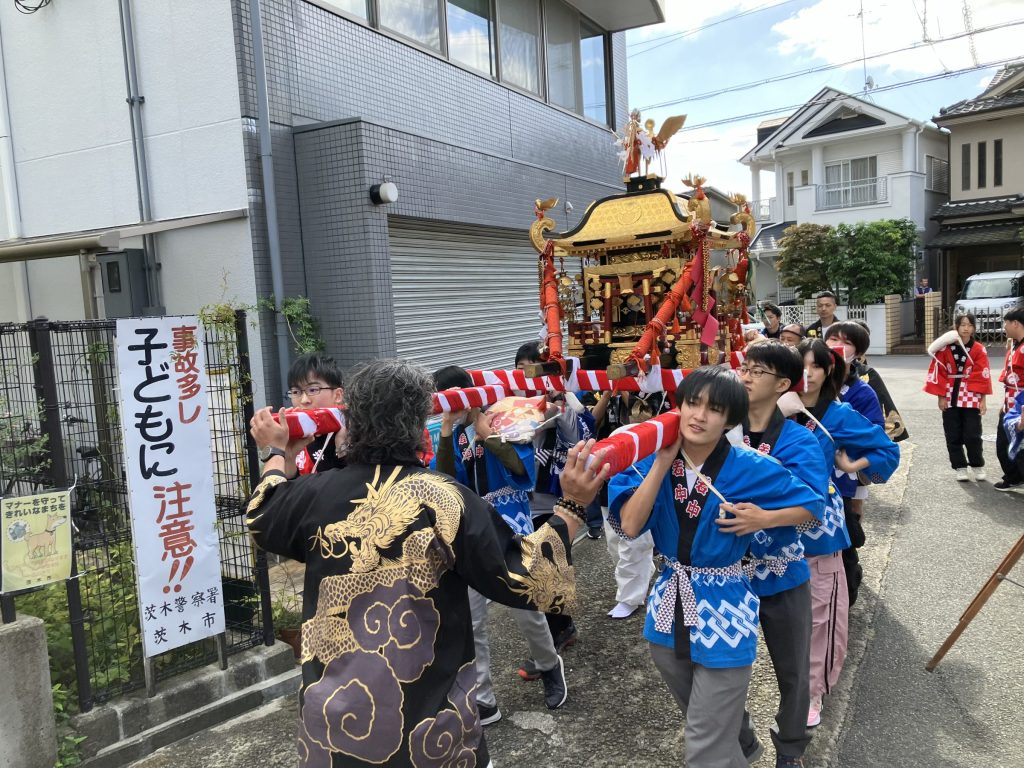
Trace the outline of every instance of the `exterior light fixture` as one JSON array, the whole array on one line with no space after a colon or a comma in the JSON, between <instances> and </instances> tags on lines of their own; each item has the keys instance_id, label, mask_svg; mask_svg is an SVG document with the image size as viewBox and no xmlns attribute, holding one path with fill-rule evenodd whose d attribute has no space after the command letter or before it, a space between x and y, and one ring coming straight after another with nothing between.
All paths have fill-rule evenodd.
<instances>
[{"instance_id":1,"label":"exterior light fixture","mask_svg":"<svg viewBox=\"0 0 1024 768\"><path fill-rule=\"evenodd\" d=\"M386 180L385 182L371 186L370 191L370 198L374 205L392 204L398 201L399 197L398 189L396 184Z\"/></svg>"}]
</instances>

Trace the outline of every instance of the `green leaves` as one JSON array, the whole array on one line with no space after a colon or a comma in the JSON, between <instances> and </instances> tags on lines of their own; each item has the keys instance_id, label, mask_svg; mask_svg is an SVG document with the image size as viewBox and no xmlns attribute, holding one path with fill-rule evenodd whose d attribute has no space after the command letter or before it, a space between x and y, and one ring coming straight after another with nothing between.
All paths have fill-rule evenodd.
<instances>
[{"instance_id":1,"label":"green leaves","mask_svg":"<svg viewBox=\"0 0 1024 768\"><path fill-rule=\"evenodd\" d=\"M785 283L794 288L803 296L809 296L826 289L838 293L845 288L848 303L862 304L880 303L886 294L903 294L908 290L913 276L914 247L918 241L916 225L908 219L856 223L852 225L841 224L834 228L828 225L800 224L786 229L781 244L778 262L779 271Z\"/></svg>"}]
</instances>

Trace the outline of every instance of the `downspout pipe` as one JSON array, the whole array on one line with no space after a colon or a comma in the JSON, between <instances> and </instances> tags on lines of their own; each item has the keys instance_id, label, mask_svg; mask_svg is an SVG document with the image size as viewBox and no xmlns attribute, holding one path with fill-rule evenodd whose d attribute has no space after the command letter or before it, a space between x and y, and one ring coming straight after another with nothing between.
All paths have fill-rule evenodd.
<instances>
[{"instance_id":1,"label":"downspout pipe","mask_svg":"<svg viewBox=\"0 0 1024 768\"><path fill-rule=\"evenodd\" d=\"M12 133L3 48L2 35L0 35L0 175L3 185L2 191L5 216L7 223L7 239L19 239L23 234ZM26 262L22 261L14 265L19 297L18 303L26 321L33 320L30 289Z\"/></svg>"},{"instance_id":2,"label":"downspout pipe","mask_svg":"<svg viewBox=\"0 0 1024 768\"><path fill-rule=\"evenodd\" d=\"M120 23L127 96L126 100L129 108L140 222L145 223L153 220L150 192L149 173L141 109L146 100L140 93L131 0L119 0ZM146 314L159 315L164 313L156 238L154 234L143 235L148 306L144 309Z\"/></svg>"},{"instance_id":3,"label":"downspout pipe","mask_svg":"<svg viewBox=\"0 0 1024 768\"><path fill-rule=\"evenodd\" d=\"M280 237L277 214L276 189L274 172L265 56L264 51L260 0L249 0L251 22L253 56L256 84L257 118L267 235L275 315L275 330L281 398L288 389L287 375L290 364L290 353L287 329L282 307L284 295L283 273L280 248Z\"/></svg>"}]
</instances>

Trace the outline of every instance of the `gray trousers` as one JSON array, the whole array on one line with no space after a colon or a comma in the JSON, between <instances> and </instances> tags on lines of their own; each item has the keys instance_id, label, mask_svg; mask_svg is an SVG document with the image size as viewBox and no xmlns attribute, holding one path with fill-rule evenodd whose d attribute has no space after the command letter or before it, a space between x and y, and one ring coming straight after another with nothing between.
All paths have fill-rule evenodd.
<instances>
[{"instance_id":1,"label":"gray trousers","mask_svg":"<svg viewBox=\"0 0 1024 768\"><path fill-rule=\"evenodd\" d=\"M475 662L477 681L476 700L486 706L497 706L490 671L490 654L487 628L488 606L486 597L469 587L468 592L473 627L476 658ZM540 670L551 670L558 664L558 658L544 613L519 609L509 609L528 645L531 656Z\"/></svg>"},{"instance_id":2,"label":"gray trousers","mask_svg":"<svg viewBox=\"0 0 1024 768\"><path fill-rule=\"evenodd\" d=\"M747 768L748 764L740 745L739 736L744 716L744 709L752 667L722 668L709 668L694 663L688 659L677 659L673 649L650 643L652 659L679 705L686 719L684 732L686 765L690 768Z\"/></svg>"},{"instance_id":3,"label":"gray trousers","mask_svg":"<svg viewBox=\"0 0 1024 768\"><path fill-rule=\"evenodd\" d=\"M811 594L809 581L794 588L760 599L760 620L765 640L774 668L780 692L780 703L775 723L771 728L771 737L778 755L801 757L812 738L806 727L810 699L809 690L809 668L811 628ZM749 749L756 737L749 713L745 712L739 742L744 749Z\"/></svg>"}]
</instances>

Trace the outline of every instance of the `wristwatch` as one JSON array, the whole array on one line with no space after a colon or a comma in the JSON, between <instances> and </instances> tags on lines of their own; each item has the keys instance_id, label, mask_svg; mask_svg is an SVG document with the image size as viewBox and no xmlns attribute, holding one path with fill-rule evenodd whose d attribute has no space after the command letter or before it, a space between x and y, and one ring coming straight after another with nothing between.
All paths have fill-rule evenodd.
<instances>
[{"instance_id":1,"label":"wristwatch","mask_svg":"<svg viewBox=\"0 0 1024 768\"><path fill-rule=\"evenodd\" d=\"M286 453L283 449L273 446L269 446L259 457L261 462L266 463L271 457L276 456L286 458Z\"/></svg>"}]
</instances>

